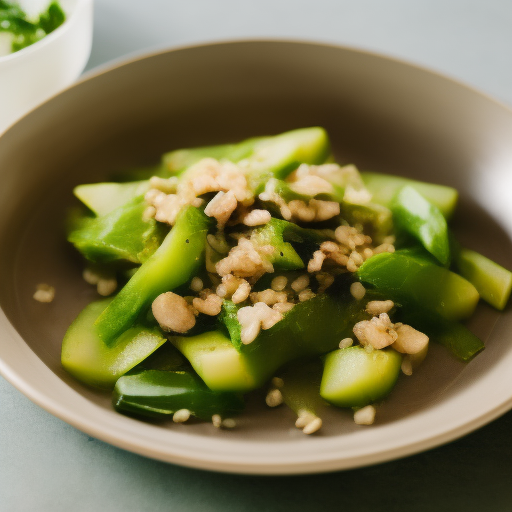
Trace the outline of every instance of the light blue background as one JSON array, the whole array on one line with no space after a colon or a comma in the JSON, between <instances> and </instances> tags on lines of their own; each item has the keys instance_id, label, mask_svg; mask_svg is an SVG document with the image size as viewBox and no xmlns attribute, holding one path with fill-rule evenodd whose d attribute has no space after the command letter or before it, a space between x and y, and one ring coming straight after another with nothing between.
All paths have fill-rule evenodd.
<instances>
[{"instance_id":1,"label":"light blue background","mask_svg":"<svg viewBox=\"0 0 512 512\"><path fill-rule=\"evenodd\" d=\"M0 508L1 512L164 511L314 511L318 510L363 511L511 511L512 504L512 412L481 430L449 445L406 459L359 470L304 477L252 477L217 474L187 469L150 460L118 449L91 438L40 409L0 378ZM240 38L290 38L332 42L367 49L408 60L457 78L507 103L512 106L512 0L257 0L96 0L94 42L88 69L133 52L159 47Z\"/></svg>"}]
</instances>

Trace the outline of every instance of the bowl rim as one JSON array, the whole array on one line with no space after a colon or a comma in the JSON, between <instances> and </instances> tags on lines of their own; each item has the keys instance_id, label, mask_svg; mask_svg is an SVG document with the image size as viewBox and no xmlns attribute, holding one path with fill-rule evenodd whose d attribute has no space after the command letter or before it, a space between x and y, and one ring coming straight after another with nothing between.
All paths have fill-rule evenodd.
<instances>
[{"instance_id":1,"label":"bowl rim","mask_svg":"<svg viewBox=\"0 0 512 512\"><path fill-rule=\"evenodd\" d=\"M75 4L70 14L65 16L67 17L62 24L49 34L48 34L38 41L16 52L5 55L0 57L0 68L5 63L7 63L24 58L29 58L31 54L36 52L48 45L70 30L75 21L81 14L82 5L86 6L93 4L93 0L73 0Z\"/></svg>"},{"instance_id":2,"label":"bowl rim","mask_svg":"<svg viewBox=\"0 0 512 512\"><path fill-rule=\"evenodd\" d=\"M53 397L49 396L27 381L22 372L18 371L0 356L0 374L33 402L57 417L80 430L118 447L149 457L190 467L225 472L252 474L307 474L354 468L384 462L414 454L447 443L480 427L497 418L512 408L512 393L501 392L488 401L485 410L479 413L468 412L468 419L453 422L449 427L435 429L427 435L419 437L410 436L407 440L378 452L364 453L356 457L342 460L326 456L321 460L303 461L301 465L295 461L281 462L255 461L247 462L233 458L219 462L214 453L191 454L173 445L174 450L159 451L153 442L134 442L128 423L125 431L121 431L106 422L70 410ZM204 47L253 43L291 44L326 47L370 56L400 64L447 80L476 94L499 106L512 115L512 108L490 96L457 80L415 64L377 53L347 46L304 40L250 38L229 40L156 49L148 52L141 52L107 63L84 74L81 79L62 91L75 87L94 78L143 59L163 54ZM15 337L17 342L21 341L23 345L39 363L44 364L21 337L0 310L0 324L7 324L8 335ZM66 385L55 373L46 367L49 376ZM83 398L91 408L98 407L67 386L70 391ZM171 432L173 440L188 435ZM5 133L17 127L18 121L8 129ZM231 441L215 440L222 444ZM51 101L54 96L44 102Z\"/></svg>"}]
</instances>

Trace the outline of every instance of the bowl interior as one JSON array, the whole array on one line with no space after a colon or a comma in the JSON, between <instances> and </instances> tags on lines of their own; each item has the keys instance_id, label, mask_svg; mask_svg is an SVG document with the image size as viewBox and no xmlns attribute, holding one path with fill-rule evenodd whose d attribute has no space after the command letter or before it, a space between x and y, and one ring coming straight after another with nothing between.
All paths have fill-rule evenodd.
<instances>
[{"instance_id":1,"label":"bowl interior","mask_svg":"<svg viewBox=\"0 0 512 512\"><path fill-rule=\"evenodd\" d=\"M284 408L272 411L264 407L261 393L250 396L248 410L235 431L217 431L207 424L177 425L136 421L111 412L110 396L86 388L66 374L60 366L60 345L64 332L81 309L96 296L81 278L82 262L64 240L65 210L74 203L70 189L76 184L103 180L116 171L157 162L162 152L181 147L225 142L317 124L328 129L338 162L355 164L361 169L393 173L457 187L462 195L453 227L462 242L507 266L512 260L512 207L509 202L509 171L512 167L512 113L493 101L443 77L381 57L340 48L302 43L268 42L245 42L206 46L156 54L87 79L48 102L10 129L0 140L0 206L0 303L7 319L1 328L6 343L0 350L4 373L34 400L85 431L126 448L166 460L208 468L255 472L301 472L349 467L398 456L442 442L494 417L508 406L506 363L512 356L508 339L512 321L510 308L501 314L482 304L469 325L486 343L486 350L468 365L455 361L445 350L434 345L424 365L410 378L403 377L389 399L378 408L378 423L369 429L354 425L350 411L330 409L325 412L323 432L312 440L293 427L294 415ZM51 283L57 291L54 303L41 305L32 299L36 284Z\"/></svg>"}]
</instances>

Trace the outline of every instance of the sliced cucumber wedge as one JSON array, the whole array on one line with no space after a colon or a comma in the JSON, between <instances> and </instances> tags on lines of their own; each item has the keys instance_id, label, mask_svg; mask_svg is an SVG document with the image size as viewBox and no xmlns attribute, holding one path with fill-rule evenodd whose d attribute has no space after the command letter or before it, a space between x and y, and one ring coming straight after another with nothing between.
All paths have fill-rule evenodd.
<instances>
[{"instance_id":1,"label":"sliced cucumber wedge","mask_svg":"<svg viewBox=\"0 0 512 512\"><path fill-rule=\"evenodd\" d=\"M389 394L397 381L400 371L402 356L393 350L375 350L368 352L361 345L333 351L325 357L324 369L320 389L320 395L329 402L340 407L362 407L382 399Z\"/></svg>"},{"instance_id":2,"label":"sliced cucumber wedge","mask_svg":"<svg viewBox=\"0 0 512 512\"><path fill-rule=\"evenodd\" d=\"M79 315L66 332L62 345L61 360L63 367L76 378L82 382L95 387L111 389L119 378L149 356L166 341L159 329L140 326L135 326L128 329L116 340L112 347L107 347L101 338L95 333L94 322L113 300L111 298L89 304Z\"/></svg>"}]
</instances>

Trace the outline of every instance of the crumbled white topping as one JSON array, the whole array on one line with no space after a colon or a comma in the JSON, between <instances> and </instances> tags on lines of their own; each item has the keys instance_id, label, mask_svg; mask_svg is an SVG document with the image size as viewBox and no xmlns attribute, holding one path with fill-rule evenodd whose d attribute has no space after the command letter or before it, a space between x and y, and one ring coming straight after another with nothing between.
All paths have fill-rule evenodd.
<instances>
[{"instance_id":1,"label":"crumbled white topping","mask_svg":"<svg viewBox=\"0 0 512 512\"><path fill-rule=\"evenodd\" d=\"M191 411L187 409L178 409L173 415L173 422L177 423L181 423L185 422L189 419L191 415Z\"/></svg>"},{"instance_id":2,"label":"crumbled white topping","mask_svg":"<svg viewBox=\"0 0 512 512\"><path fill-rule=\"evenodd\" d=\"M401 324L397 327L395 326L397 334L397 338L393 344L393 348L399 352L409 354L416 354L425 349L429 342L428 336L408 325Z\"/></svg>"},{"instance_id":3,"label":"crumbled white topping","mask_svg":"<svg viewBox=\"0 0 512 512\"><path fill-rule=\"evenodd\" d=\"M275 389L270 390L266 396L266 400L265 398L266 404L270 407L276 407L282 404L283 402L283 397L281 392L279 389L275 388Z\"/></svg>"},{"instance_id":4,"label":"crumbled white topping","mask_svg":"<svg viewBox=\"0 0 512 512\"><path fill-rule=\"evenodd\" d=\"M373 424L375 419L376 411L375 407L371 405L368 405L354 412L354 422L359 425L369 425Z\"/></svg>"},{"instance_id":5,"label":"crumbled white topping","mask_svg":"<svg viewBox=\"0 0 512 512\"><path fill-rule=\"evenodd\" d=\"M276 291L280 291L284 290L288 283L288 279L284 276L276 276L271 282L271 288Z\"/></svg>"},{"instance_id":6,"label":"crumbled white topping","mask_svg":"<svg viewBox=\"0 0 512 512\"><path fill-rule=\"evenodd\" d=\"M394 302L390 300L383 301L371 301L367 303L366 308L366 312L373 316L377 316L383 313L388 313L394 306Z\"/></svg>"},{"instance_id":7,"label":"crumbled white topping","mask_svg":"<svg viewBox=\"0 0 512 512\"><path fill-rule=\"evenodd\" d=\"M211 316L215 316L219 314L222 308L223 299L214 293L210 293L204 298L193 298L193 304L194 308L199 312Z\"/></svg>"},{"instance_id":8,"label":"crumbled white topping","mask_svg":"<svg viewBox=\"0 0 512 512\"><path fill-rule=\"evenodd\" d=\"M204 285L202 280L198 277L196 276L191 280L190 289L195 292L198 292L202 290Z\"/></svg>"},{"instance_id":9,"label":"crumbled white topping","mask_svg":"<svg viewBox=\"0 0 512 512\"><path fill-rule=\"evenodd\" d=\"M351 284L350 288L350 292L353 297L357 300L361 300L365 295L366 294L366 290L362 283L358 282L355 282Z\"/></svg>"},{"instance_id":10,"label":"crumbled white topping","mask_svg":"<svg viewBox=\"0 0 512 512\"><path fill-rule=\"evenodd\" d=\"M254 209L245 215L243 217L242 224L249 226L255 226L267 224L271 219L271 215L269 211L261 209Z\"/></svg>"},{"instance_id":11,"label":"crumbled white topping","mask_svg":"<svg viewBox=\"0 0 512 512\"><path fill-rule=\"evenodd\" d=\"M310 280L308 275L307 274L303 274L294 280L291 284L291 288L297 293L303 290L309 286Z\"/></svg>"},{"instance_id":12,"label":"crumbled white topping","mask_svg":"<svg viewBox=\"0 0 512 512\"><path fill-rule=\"evenodd\" d=\"M260 331L260 329L268 329L270 328L282 319L282 314L272 309L266 304L262 302L258 302L252 306L247 306L239 309L237 313L237 317L241 327L241 340L243 344L249 344L256 338Z\"/></svg>"},{"instance_id":13,"label":"crumbled white topping","mask_svg":"<svg viewBox=\"0 0 512 512\"><path fill-rule=\"evenodd\" d=\"M152 303L152 311L155 318L163 330L173 332L184 333L194 327L196 320L194 314L186 300L182 297L172 292L167 292L158 296Z\"/></svg>"},{"instance_id":14,"label":"crumbled white topping","mask_svg":"<svg viewBox=\"0 0 512 512\"><path fill-rule=\"evenodd\" d=\"M37 301L43 303L49 303L53 301L55 296L55 288L45 283L39 283L36 288L36 292L33 294L33 298Z\"/></svg>"},{"instance_id":15,"label":"crumbled white topping","mask_svg":"<svg viewBox=\"0 0 512 512\"><path fill-rule=\"evenodd\" d=\"M398 337L397 333L394 329L394 326L391 322L387 313L381 313L378 317L374 317L368 321L363 321L359 322L354 325L353 331L359 341L363 346L370 345L375 349L382 349L394 343Z\"/></svg>"},{"instance_id":16,"label":"crumbled white topping","mask_svg":"<svg viewBox=\"0 0 512 512\"><path fill-rule=\"evenodd\" d=\"M340 341L339 346L340 349L344 349L349 347L353 345L353 339L351 338L345 338Z\"/></svg>"}]
</instances>

